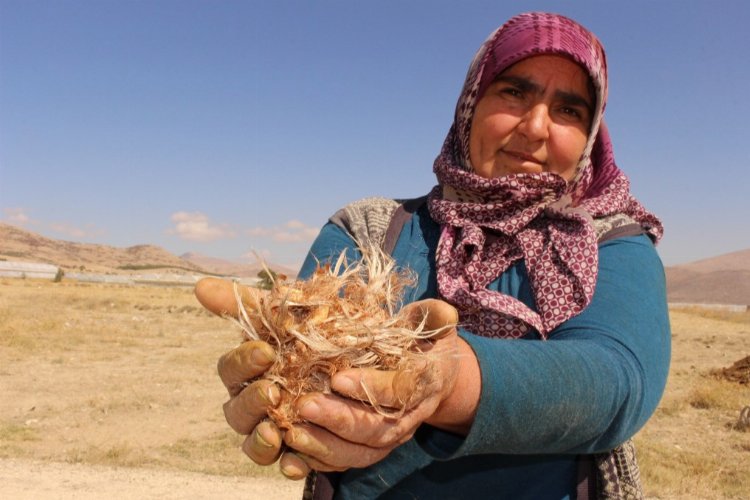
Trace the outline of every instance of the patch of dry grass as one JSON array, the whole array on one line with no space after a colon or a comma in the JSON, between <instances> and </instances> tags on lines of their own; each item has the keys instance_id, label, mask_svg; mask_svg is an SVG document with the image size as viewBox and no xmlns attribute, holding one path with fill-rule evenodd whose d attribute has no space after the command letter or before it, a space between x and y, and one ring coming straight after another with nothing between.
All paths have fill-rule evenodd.
<instances>
[{"instance_id":1,"label":"patch of dry grass","mask_svg":"<svg viewBox=\"0 0 750 500\"><path fill-rule=\"evenodd\" d=\"M687 398L687 402L692 408L707 410L711 409L732 411L738 408L742 408L745 401L742 397L746 394L738 387L738 384L723 380L717 379L711 376L702 376L688 394Z\"/></svg>"},{"instance_id":2,"label":"patch of dry grass","mask_svg":"<svg viewBox=\"0 0 750 500\"><path fill-rule=\"evenodd\" d=\"M652 498L679 499L692 499L749 498L750 491L750 433L739 430L737 424L742 408L750 403L750 387L718 378L712 373L717 369L729 367L736 361L750 354L750 328L745 327L745 314L709 311L693 309L671 312L673 335L673 356L667 390L656 413L636 437L640 464L647 495Z\"/></svg>"},{"instance_id":3,"label":"patch of dry grass","mask_svg":"<svg viewBox=\"0 0 750 500\"><path fill-rule=\"evenodd\" d=\"M715 310L691 306L687 306L683 307L676 307L671 310L691 316L722 321L750 326L750 311L740 312L735 312L723 310Z\"/></svg>"},{"instance_id":4,"label":"patch of dry grass","mask_svg":"<svg viewBox=\"0 0 750 500\"><path fill-rule=\"evenodd\" d=\"M204 311L188 288L107 285L8 279L0 281L0 391L4 395L0 411L0 457L25 458L76 463L181 469L225 475L276 475L276 470L254 466L240 451L241 438L234 435L225 423L221 408L227 394L216 374L215 363L219 356L240 341L240 332L225 321ZM183 455L189 447L191 455L187 460Z\"/></svg>"}]
</instances>

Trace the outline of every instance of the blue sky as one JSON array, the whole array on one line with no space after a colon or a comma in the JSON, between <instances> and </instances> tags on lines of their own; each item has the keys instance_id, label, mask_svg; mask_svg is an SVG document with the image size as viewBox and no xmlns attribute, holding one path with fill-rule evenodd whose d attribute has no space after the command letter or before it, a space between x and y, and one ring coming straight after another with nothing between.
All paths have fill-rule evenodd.
<instances>
[{"instance_id":1,"label":"blue sky","mask_svg":"<svg viewBox=\"0 0 750 500\"><path fill-rule=\"evenodd\" d=\"M454 106L470 59L487 34L514 14L530 10L550 10L571 16L596 33L606 46L610 71L610 96L606 114L619 166L630 176L634 193L665 222L666 234L659 251L668 266L750 247L748 224L750 177L750 66L748 62L750 3L743 1L461 1L457 0L313 1L0 0L0 219L54 238L125 246L152 242L178 254L189 251L238 260L254 250L272 262L298 265L319 228L336 209L362 196L417 197L435 185L431 167L451 123Z\"/></svg>"}]
</instances>

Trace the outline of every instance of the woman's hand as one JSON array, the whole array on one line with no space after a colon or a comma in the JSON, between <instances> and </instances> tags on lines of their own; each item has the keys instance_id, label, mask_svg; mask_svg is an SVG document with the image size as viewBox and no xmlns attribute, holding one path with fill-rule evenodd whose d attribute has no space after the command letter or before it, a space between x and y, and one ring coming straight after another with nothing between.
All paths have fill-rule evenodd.
<instances>
[{"instance_id":1,"label":"woman's hand","mask_svg":"<svg viewBox=\"0 0 750 500\"><path fill-rule=\"evenodd\" d=\"M219 374L231 397L224 407L225 418L234 431L247 436L242 449L257 464L267 465L279 460L282 473L292 479L303 479L311 470L333 471L370 465L383 459L396 447L411 438L423 422L458 433L466 433L472 422L479 398L480 382L478 364L471 348L458 337L454 326L458 318L455 309L444 301L429 299L408 305L415 325L426 319L425 330L444 330L430 341L424 341L420 347L426 354L403 371L383 371L371 369L351 369L334 374L331 385L336 394L311 393L299 399L297 406L300 416L308 420L284 433L266 419L268 408L276 406L280 399L279 387L267 380L257 380L273 363L275 354L270 345L259 341L245 342L220 358L218 366ZM198 283L195 294L204 306L216 314L237 316L237 304L233 285L226 281L209 278ZM241 293L251 295L265 292L243 288ZM377 401L381 412L364 402ZM282 442L290 447L283 454Z\"/></svg>"},{"instance_id":2,"label":"woman's hand","mask_svg":"<svg viewBox=\"0 0 750 500\"><path fill-rule=\"evenodd\" d=\"M242 450L256 463L267 466L278 459L281 447L281 434L273 423L266 421L268 408L278 405L280 398L279 388L270 381L262 379L257 380L275 361L275 352L269 344L261 341L247 341L225 354L218 360L218 373L228 391L230 398L223 407L226 420L233 429L240 434L248 436L243 443ZM214 278L205 278L196 285L195 292L196 296L203 306L218 315L238 317L238 309L234 286L231 282ZM242 287L238 289L242 295L243 301L251 302L252 296L265 293L259 290Z\"/></svg>"},{"instance_id":3,"label":"woman's hand","mask_svg":"<svg viewBox=\"0 0 750 500\"><path fill-rule=\"evenodd\" d=\"M312 469L323 471L339 471L354 467L364 467L382 460L396 447L411 438L418 427L425 422L444 429L465 434L471 425L479 398L480 384L478 364L471 348L458 337L454 327L444 328L457 322L457 314L454 308L443 301L431 299L409 304L416 325L426 316L426 329L446 329L438 338L423 343L422 348L427 355L403 371L383 371L371 369L352 369L336 373L332 379L332 387L336 394L313 393L300 398L297 404L299 415L306 419L306 423L296 425L283 436L283 440L292 450L285 452L281 459L282 471L290 477L303 477ZM376 401L380 407L390 412L390 416L363 401ZM404 408L403 415L395 410Z\"/></svg>"}]
</instances>

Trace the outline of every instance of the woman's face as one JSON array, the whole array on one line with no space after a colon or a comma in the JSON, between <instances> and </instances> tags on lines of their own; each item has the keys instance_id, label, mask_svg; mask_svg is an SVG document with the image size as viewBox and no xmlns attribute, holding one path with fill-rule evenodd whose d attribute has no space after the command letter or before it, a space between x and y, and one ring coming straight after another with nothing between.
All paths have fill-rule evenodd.
<instances>
[{"instance_id":1,"label":"woman's face","mask_svg":"<svg viewBox=\"0 0 750 500\"><path fill-rule=\"evenodd\" d=\"M554 55L541 55L527 58L506 69L489 87L477 104L470 131L470 160L475 173L488 179L515 173L554 172L568 180L572 179L586 144L594 107L594 97L590 94L588 75L580 66L566 57Z\"/></svg>"}]
</instances>

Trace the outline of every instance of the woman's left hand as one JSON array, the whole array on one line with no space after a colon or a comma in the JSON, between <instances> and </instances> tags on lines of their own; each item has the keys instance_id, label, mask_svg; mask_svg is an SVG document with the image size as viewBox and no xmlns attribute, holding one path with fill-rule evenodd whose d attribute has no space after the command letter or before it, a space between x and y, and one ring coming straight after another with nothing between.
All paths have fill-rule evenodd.
<instances>
[{"instance_id":1,"label":"woman's left hand","mask_svg":"<svg viewBox=\"0 0 750 500\"><path fill-rule=\"evenodd\" d=\"M465 433L471 424L479 397L480 385L478 365L472 350L457 334L454 326L458 317L455 309L444 301L429 299L408 305L417 324L426 315L426 329L445 330L439 337L425 342L421 347L426 354L404 371L383 371L372 369L349 369L335 374L332 379L333 394L312 393L301 398L297 404L299 414L307 423L296 425L284 435L283 439L290 449L282 455L280 463L282 472L290 478L303 477L312 469L323 471L337 471L368 466L385 458L394 448L410 439L418 427L425 422L453 432ZM376 401L383 411L379 411L364 401ZM403 408L403 414L396 412Z\"/></svg>"}]
</instances>

